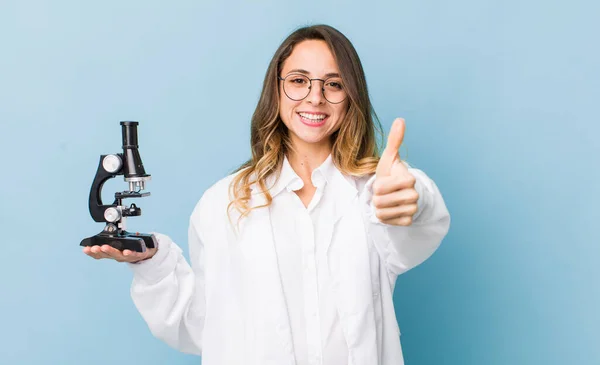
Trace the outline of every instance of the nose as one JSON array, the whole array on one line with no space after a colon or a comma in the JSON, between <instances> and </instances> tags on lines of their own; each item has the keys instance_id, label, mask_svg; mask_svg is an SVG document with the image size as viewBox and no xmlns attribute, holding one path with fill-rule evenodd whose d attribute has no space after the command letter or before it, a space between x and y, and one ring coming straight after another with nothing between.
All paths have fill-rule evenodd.
<instances>
[{"instance_id":1,"label":"nose","mask_svg":"<svg viewBox=\"0 0 600 365\"><path fill-rule=\"evenodd\" d=\"M310 104L316 105L323 104L325 101L323 93L322 85L322 81L318 80L312 80L310 89L309 94L306 99Z\"/></svg>"}]
</instances>

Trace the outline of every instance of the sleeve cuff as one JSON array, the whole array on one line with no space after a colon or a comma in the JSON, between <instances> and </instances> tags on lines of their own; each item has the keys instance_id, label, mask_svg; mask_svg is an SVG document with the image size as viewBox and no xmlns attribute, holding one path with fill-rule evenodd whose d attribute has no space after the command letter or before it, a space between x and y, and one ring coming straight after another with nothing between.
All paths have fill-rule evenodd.
<instances>
[{"instance_id":1,"label":"sleeve cuff","mask_svg":"<svg viewBox=\"0 0 600 365\"><path fill-rule=\"evenodd\" d=\"M175 270L179 257L182 253L181 249L167 236L162 234L152 232L157 239L158 245L158 249L156 253L152 258L135 263L127 263L128 267L132 270L135 279L138 279L149 284L155 283L160 281L166 277Z\"/></svg>"}]
</instances>

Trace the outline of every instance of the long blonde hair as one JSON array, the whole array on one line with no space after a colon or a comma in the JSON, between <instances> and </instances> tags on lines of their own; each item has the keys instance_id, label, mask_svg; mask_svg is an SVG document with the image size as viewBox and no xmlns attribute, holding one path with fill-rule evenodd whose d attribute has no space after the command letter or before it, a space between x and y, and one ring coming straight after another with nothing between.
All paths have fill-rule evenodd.
<instances>
[{"instance_id":1,"label":"long blonde hair","mask_svg":"<svg viewBox=\"0 0 600 365\"><path fill-rule=\"evenodd\" d=\"M344 86L349 98L348 109L339 129L332 134L332 161L341 172L347 175L360 177L375 172L383 140L382 129L369 98L365 76L358 54L349 40L339 31L329 25L315 25L297 29L286 38L276 51L267 69L260 98L251 120L251 145L252 157L233 172L237 173L231 183L230 188L233 198L228 207L228 212L232 206L240 213L240 219L249 214L252 209L268 206L273 201L265 181L271 174L278 173L286 155L292 148L287 128L279 117L279 83L278 76L284 62L290 55L295 45L306 40L322 40L327 43L338 65ZM250 207L251 184L257 184L267 200L264 205Z\"/></svg>"}]
</instances>

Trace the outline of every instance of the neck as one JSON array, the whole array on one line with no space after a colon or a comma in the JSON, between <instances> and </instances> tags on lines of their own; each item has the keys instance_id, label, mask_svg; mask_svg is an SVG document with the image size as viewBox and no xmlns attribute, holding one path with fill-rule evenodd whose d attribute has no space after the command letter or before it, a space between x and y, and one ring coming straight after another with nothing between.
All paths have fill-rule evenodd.
<instances>
[{"instance_id":1,"label":"neck","mask_svg":"<svg viewBox=\"0 0 600 365\"><path fill-rule=\"evenodd\" d=\"M332 148L331 143L328 141L322 144L310 144L294 141L293 148L288 154L288 161L293 169L303 181L306 187L311 183L311 177L313 170L320 166L327 158L331 154Z\"/></svg>"}]
</instances>

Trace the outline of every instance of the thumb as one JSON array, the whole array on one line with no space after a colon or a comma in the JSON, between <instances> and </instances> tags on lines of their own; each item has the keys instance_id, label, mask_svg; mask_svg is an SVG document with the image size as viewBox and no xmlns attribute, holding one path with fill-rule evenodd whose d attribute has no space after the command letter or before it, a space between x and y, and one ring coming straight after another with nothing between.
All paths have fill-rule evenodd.
<instances>
[{"instance_id":1,"label":"thumb","mask_svg":"<svg viewBox=\"0 0 600 365\"><path fill-rule=\"evenodd\" d=\"M401 118L397 118L393 123L388 137L386 146L384 150L377 166L376 173L377 176L389 176L392 168L396 160L399 160L399 156L398 151L403 141L405 129L405 121Z\"/></svg>"}]
</instances>

